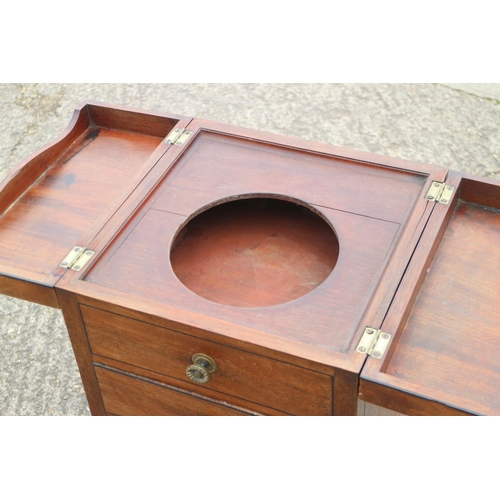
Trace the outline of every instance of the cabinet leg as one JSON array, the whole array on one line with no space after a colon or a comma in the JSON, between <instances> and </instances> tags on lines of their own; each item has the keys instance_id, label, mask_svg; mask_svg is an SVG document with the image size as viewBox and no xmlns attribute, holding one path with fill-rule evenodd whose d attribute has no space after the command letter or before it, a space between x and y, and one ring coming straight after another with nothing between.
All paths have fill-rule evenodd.
<instances>
[{"instance_id":1,"label":"cabinet leg","mask_svg":"<svg viewBox=\"0 0 500 500\"><path fill-rule=\"evenodd\" d=\"M102 399L94 368L91 354L82 320L79 306L75 295L63 290L57 289L57 295L66 324L71 342L85 390L90 410L93 415L107 415Z\"/></svg>"},{"instance_id":2,"label":"cabinet leg","mask_svg":"<svg viewBox=\"0 0 500 500\"><path fill-rule=\"evenodd\" d=\"M333 408L333 414L336 416L356 416L358 411L358 375L355 373L349 372L342 370L336 370L334 377Z\"/></svg>"}]
</instances>

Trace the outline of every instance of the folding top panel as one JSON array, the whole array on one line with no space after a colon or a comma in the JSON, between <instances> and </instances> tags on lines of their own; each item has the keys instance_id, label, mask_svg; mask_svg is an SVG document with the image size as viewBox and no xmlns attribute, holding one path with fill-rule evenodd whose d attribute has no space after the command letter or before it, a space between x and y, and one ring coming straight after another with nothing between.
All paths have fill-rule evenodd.
<instances>
[{"instance_id":1,"label":"folding top panel","mask_svg":"<svg viewBox=\"0 0 500 500\"><path fill-rule=\"evenodd\" d=\"M145 389L162 404L173 397L180 407L199 397L214 399L199 401L200 411L221 412L227 398L244 412L300 414L356 414L359 374L363 369L362 398L405 413L408 396L417 402L435 398L440 409L481 413L500 411L490 394L500 378L496 363L498 311L490 299L498 295L499 185L449 175L446 169L201 120L91 103L78 108L66 133L25 161L0 184L0 293L55 307L61 305L90 403L95 414L141 412L140 396ZM186 361L206 347L221 364L209 387L196 390L186 374ZM375 360L358 347L362 332L382 329L393 336L386 354ZM450 202L441 191L445 180L461 193ZM394 391L400 400L390 401Z\"/></svg>"},{"instance_id":2,"label":"folding top panel","mask_svg":"<svg viewBox=\"0 0 500 500\"><path fill-rule=\"evenodd\" d=\"M91 246L98 253L84 273L63 282L63 288L128 306L150 311L170 320L181 320L198 327L212 320L211 331L226 332L226 325L236 325L228 335L238 335L238 328L251 329L269 345L281 341L290 354L309 352L316 359L354 371L359 370L365 357L354 352L353 343L368 321L381 321L418 238L418 232L434 207L424 197L432 179L442 179L447 172L391 159L387 164L373 155L345 157L346 151L310 143L193 119L189 127L190 138L174 160L166 156L156 164L150 192L139 189L134 195L137 205L133 216L125 213L106 229L106 242L101 238Z\"/></svg>"},{"instance_id":3,"label":"folding top panel","mask_svg":"<svg viewBox=\"0 0 500 500\"><path fill-rule=\"evenodd\" d=\"M361 399L407 414L473 414L500 415L500 237L500 182L452 173L446 183L458 188L450 205L437 207L431 218L388 315L382 326L382 331L395 335L389 350L383 360L370 358L363 370L360 386Z\"/></svg>"},{"instance_id":4,"label":"folding top panel","mask_svg":"<svg viewBox=\"0 0 500 500\"><path fill-rule=\"evenodd\" d=\"M190 120L174 115L157 115L144 111L87 103L77 109L67 130L55 141L30 157L10 173L0 186L0 292L10 295L57 307L57 302L52 287L66 270L60 265L75 246L84 246L136 186L169 147L163 140L177 124L184 125Z\"/></svg>"}]
</instances>

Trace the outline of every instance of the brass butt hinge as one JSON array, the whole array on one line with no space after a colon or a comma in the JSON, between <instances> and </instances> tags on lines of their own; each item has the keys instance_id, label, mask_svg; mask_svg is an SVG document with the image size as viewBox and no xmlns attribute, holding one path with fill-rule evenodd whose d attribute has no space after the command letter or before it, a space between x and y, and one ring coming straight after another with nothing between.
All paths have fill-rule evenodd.
<instances>
[{"instance_id":1,"label":"brass butt hinge","mask_svg":"<svg viewBox=\"0 0 500 500\"><path fill-rule=\"evenodd\" d=\"M452 196L455 189L453 186L448 185L444 183L433 181L426 195L426 200L438 202L444 204L448 204Z\"/></svg>"},{"instance_id":2,"label":"brass butt hinge","mask_svg":"<svg viewBox=\"0 0 500 500\"><path fill-rule=\"evenodd\" d=\"M382 358L389 344L392 335L381 331L382 330L370 327L366 327L359 343L358 344L356 351L378 359Z\"/></svg>"},{"instance_id":3,"label":"brass butt hinge","mask_svg":"<svg viewBox=\"0 0 500 500\"><path fill-rule=\"evenodd\" d=\"M85 247L81 247L75 246L71 251L60 264L60 267L71 269L75 271L80 271L83 267L90 259L94 254L95 252Z\"/></svg>"},{"instance_id":4,"label":"brass butt hinge","mask_svg":"<svg viewBox=\"0 0 500 500\"><path fill-rule=\"evenodd\" d=\"M192 131L187 130L183 128L176 128L169 133L164 142L168 144L171 144L179 147L183 145L192 133Z\"/></svg>"}]
</instances>

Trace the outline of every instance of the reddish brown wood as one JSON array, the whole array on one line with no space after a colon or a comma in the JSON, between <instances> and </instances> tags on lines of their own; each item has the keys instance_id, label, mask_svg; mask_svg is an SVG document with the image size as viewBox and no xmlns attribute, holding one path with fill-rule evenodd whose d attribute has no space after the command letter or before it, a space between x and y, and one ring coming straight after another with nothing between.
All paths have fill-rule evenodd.
<instances>
[{"instance_id":1,"label":"reddish brown wood","mask_svg":"<svg viewBox=\"0 0 500 500\"><path fill-rule=\"evenodd\" d=\"M276 342L272 347L264 346L267 336L258 330L238 325L237 332L247 337L247 341L240 340L237 335L231 335L235 330L234 324L221 321L214 322L209 329L207 325L203 327L196 327L186 321L192 317L184 311L173 308L169 308L165 311L158 310L154 307L148 308L146 302L139 301L139 306L131 308L122 307L107 300L100 300L90 296L77 295L78 302L83 305L102 310L142 322L156 325L171 330L177 331L213 342L222 344L276 360L291 364L330 376L334 375L336 370L333 363L328 365L315 361L315 354L319 349L312 346L309 351L302 343L302 352L309 355L300 357L288 354L282 347L283 342ZM93 285L92 289L96 296L105 295L106 289ZM173 310L172 316L181 321L175 321L168 317ZM125 297L118 293L115 296L125 301ZM212 331L212 326L217 326L217 332ZM294 344L293 339L288 342Z\"/></svg>"},{"instance_id":2,"label":"reddish brown wood","mask_svg":"<svg viewBox=\"0 0 500 500\"><path fill-rule=\"evenodd\" d=\"M457 203L457 198L454 198L448 206L431 203L433 215L427 223L425 228L425 232L421 233L418 248L411 260L411 265L407 268L397 293L390 307L390 314L384 318L383 328L388 332L394 332L395 337L389 346L387 353L383 361L383 370L386 368L399 341L400 336L412 311L422 285L426 279L428 270L437 251L440 243Z\"/></svg>"},{"instance_id":3,"label":"reddish brown wood","mask_svg":"<svg viewBox=\"0 0 500 500\"><path fill-rule=\"evenodd\" d=\"M257 307L281 304L302 296L319 286L331 273L337 261L339 252L338 240L332 228L319 216L307 208L289 201L266 198L254 198L228 202L212 208L189 221L175 238L170 255L173 271L182 283L193 292L211 301L232 306L245 307Z\"/></svg>"},{"instance_id":4,"label":"reddish brown wood","mask_svg":"<svg viewBox=\"0 0 500 500\"><path fill-rule=\"evenodd\" d=\"M40 150L29 156L15 168L10 171L0 184L0 214L3 214L19 197L23 192L31 186L64 151L68 149L71 145L90 125L90 120L87 109L82 105L75 109L72 119L65 131L53 141Z\"/></svg>"},{"instance_id":5,"label":"reddish brown wood","mask_svg":"<svg viewBox=\"0 0 500 500\"><path fill-rule=\"evenodd\" d=\"M195 332L195 336L217 339L221 344L241 343L249 360L255 352L289 359L297 367L309 364L324 373L333 372L335 383L333 411L339 414L355 414L357 402L357 374L364 360L364 355L354 356L354 339L364 327L362 321L381 308L371 302L373 296L387 299L398 283L405 266L404 259L410 256L419 237L415 235L430 213L422 194L429 182L428 171L390 170L373 161L345 160L320 151L312 153L277 141L275 136L258 133L253 137L239 129L222 126L216 131L200 130L196 120L189 126L193 133L189 144L183 148L172 148L157 164L139 187L113 216L91 245L99 253L86 272L72 278L69 273L57 285L77 293L85 303L97 299L106 309L127 311L126 315L152 316L154 323L174 323L180 332ZM329 277L314 290L291 301L267 307L234 307L208 301L183 286L175 275L170 262L170 250L179 231L191 218L217 204L250 196L295 200L321 215L334 230L338 238L340 250L337 264ZM134 340L129 339L126 360L116 349L103 355L110 359L120 359L135 370L141 355L135 351L145 343L142 326ZM305 414L316 413L325 414L326 407L320 412L313 406L308 409L282 406L279 398L263 399L261 386L250 399L295 413ZM219 392L241 397L241 384L231 388L231 381L224 381ZM139 364L140 369L151 368L153 353L149 352ZM104 329L108 344L112 344L112 327ZM416 226L405 231L399 224L409 221ZM390 257L394 252L398 258L397 266L391 265ZM92 336L104 339L101 327ZM443 170L434 169L433 177L443 176Z\"/></svg>"},{"instance_id":6,"label":"reddish brown wood","mask_svg":"<svg viewBox=\"0 0 500 500\"><path fill-rule=\"evenodd\" d=\"M358 389L359 377L358 373L343 371L345 370L337 370L334 379L334 401L333 414L337 416L353 416L357 415L358 399Z\"/></svg>"},{"instance_id":7,"label":"reddish brown wood","mask_svg":"<svg viewBox=\"0 0 500 500\"><path fill-rule=\"evenodd\" d=\"M461 179L459 187L459 194L461 199L465 200L469 203L477 204L485 207L489 207L495 209L499 209L500 204L499 197L499 191L500 181L493 179L485 179L477 176L467 175Z\"/></svg>"},{"instance_id":8,"label":"reddish brown wood","mask_svg":"<svg viewBox=\"0 0 500 500\"><path fill-rule=\"evenodd\" d=\"M216 401L201 397L193 393L190 393L149 380L110 370L96 366L96 370L106 409L111 414L126 416L238 416L254 414L247 410L236 408L228 405L221 401Z\"/></svg>"},{"instance_id":9,"label":"reddish brown wood","mask_svg":"<svg viewBox=\"0 0 500 500\"><path fill-rule=\"evenodd\" d=\"M414 205L426 179L423 175L387 170L370 165L367 180L380 187L382 194L372 193L369 205L364 201L366 192L357 192L357 185L363 185L364 166L315 154L309 155L279 146L231 136L221 138L219 134L203 132L201 136L196 135L156 188L132 219L84 277L85 282L134 296L134 304L142 299L158 301L158 310L166 311L165 307L172 306L201 314L203 324L213 317L265 331L289 340L298 340L307 349L316 345L324 346L322 361L336 357L336 362L352 369L353 363L346 351L354 333L358 334L361 312L385 267L399 230L398 224L348 212L356 209L356 199L365 204L360 210L377 207L386 212L393 208L392 217L405 217ZM291 303L277 305L270 315L266 311L250 312L244 308L222 308L200 299L180 284L172 271L168 251L179 228L191 217L220 199L221 194L239 197L258 192L263 197L266 184L268 193L285 198L297 198L320 213L335 230L340 242L340 257L334 271L318 288ZM316 205L318 191L310 187L321 172L331 191L330 196L336 209ZM356 187L347 197L338 186L346 182L346 175ZM235 148L240 150L236 169L229 159ZM209 158L214 144L220 149L216 163ZM192 186L192 193L180 196L189 182ZM282 179L280 185L274 186L273 176ZM86 286L85 296L97 288ZM267 168L265 176L262 172L263 164ZM359 367L363 359L354 361ZM225 165L224 176L219 170ZM145 241L156 242L146 246ZM79 279L79 287L85 284Z\"/></svg>"},{"instance_id":10,"label":"reddish brown wood","mask_svg":"<svg viewBox=\"0 0 500 500\"><path fill-rule=\"evenodd\" d=\"M305 415L331 415L332 382L330 377L267 358L188 335L155 326L85 306L80 306L92 353L120 361L189 382L185 369L193 363L191 358L193 354L202 353L212 357L218 365L218 369L205 385L212 390L232 395L292 414ZM198 387L193 381L192 391Z\"/></svg>"},{"instance_id":11,"label":"reddish brown wood","mask_svg":"<svg viewBox=\"0 0 500 500\"><path fill-rule=\"evenodd\" d=\"M458 409L447 406L439 402L426 399L420 395L416 395L394 389L386 386L382 386L366 380L360 379L359 396L362 400L371 401L377 401L382 407L396 412L400 412L404 409L407 416L468 416L469 414Z\"/></svg>"},{"instance_id":12,"label":"reddish brown wood","mask_svg":"<svg viewBox=\"0 0 500 500\"><path fill-rule=\"evenodd\" d=\"M86 132L75 142L75 147L69 151L33 186L29 188L0 220L0 234L3 250L0 256L0 263L5 273L13 273L21 267L26 279L53 285L64 270L57 268L60 262L120 193L121 189L159 143L155 138L147 142L134 135L97 128Z\"/></svg>"},{"instance_id":13,"label":"reddish brown wood","mask_svg":"<svg viewBox=\"0 0 500 500\"><path fill-rule=\"evenodd\" d=\"M350 369L361 366L365 356L356 356L351 346L356 344L367 322L371 323L374 317L379 322L383 317L383 308L388 306L406 265L406 260L412 252L418 238L418 233L424 225L429 214L428 205L422 197L418 196L414 203L409 202L404 219L405 227L399 230L393 242L394 258L390 259L392 251L387 253L381 265L383 272L383 279L376 278L368 293L373 295L372 302L364 314L358 313L350 348L342 347L342 353L322 349L311 343L296 342L293 338L288 338L286 342L261 334L259 330L245 328L240 324L237 330L213 317L211 331L223 331L225 335L277 349L281 352L287 352L304 356L308 359ZM111 219L109 223L92 243L92 247L99 251L99 260L92 272L98 273L111 257L116 258L111 252L104 252L112 240L113 246L118 247L125 241L136 224L143 218L146 211L154 206L158 192L162 192L162 179L186 148L171 148L137 190ZM202 327L206 327L206 315L190 314L188 320L184 310L163 303L154 303L136 296L130 304L166 319L174 319ZM312 149L311 144L253 131L254 135L265 144L284 144L291 149L295 142L303 146L303 150ZM102 300L109 300L109 288L94 286L86 286L85 282L78 281L77 287L84 295ZM381 236L376 228L372 233L365 231L363 236L366 253L371 252L369 241L379 244ZM129 304L129 296L127 292L121 292L114 287L113 293L118 303ZM315 144L319 152L325 155L332 152L339 153L338 148ZM421 168L421 175L427 170L415 163L401 162L400 167L405 168L412 167L416 171ZM217 125L222 129L233 135L241 134L241 128ZM435 168L432 176L432 180L443 180L446 172ZM380 166L383 162L379 156L371 155L372 164ZM172 243L164 238L157 251L164 253L163 249ZM192 139L196 139L196 128L200 121L195 120L189 128L193 131ZM353 157L360 156L368 163L367 154L351 152ZM134 212L143 203L142 211L131 217ZM387 165L393 166L400 161L392 159ZM151 237L158 237L158 232L153 229ZM243 331L248 331L249 335L244 335ZM360 169L365 165L360 162ZM167 197L172 194L167 190ZM247 130L245 136L251 135ZM334 332L341 331L337 327ZM427 190L427 184L422 191ZM153 279L158 279L156 273ZM380 320L376 317L381 314Z\"/></svg>"},{"instance_id":14,"label":"reddish brown wood","mask_svg":"<svg viewBox=\"0 0 500 500\"><path fill-rule=\"evenodd\" d=\"M60 308L56 293L54 287L39 284L26 282L10 276L0 275L0 294L28 301L55 308Z\"/></svg>"},{"instance_id":15,"label":"reddish brown wood","mask_svg":"<svg viewBox=\"0 0 500 500\"><path fill-rule=\"evenodd\" d=\"M83 291L83 284L93 285L84 288L95 289L95 284L104 287L112 293L123 292L131 298L124 305L137 305L139 300L157 303L160 314L169 306L201 314L200 320L206 328L213 316L232 323L259 329L284 338L312 345L319 344L344 357L346 338L350 339L357 324L360 310L367 299L372 286L381 270L398 228L396 224L355 216L351 214L323 209L323 213L336 229L341 246L341 254L333 272L321 285L311 292L290 302L265 308L236 308L213 303L196 295L180 283L171 267L169 251L178 228L184 223L185 218L166 212L151 209L135 227L131 227L110 247L111 257L96 265L79 283L79 289ZM364 244L366 237L373 242L368 245Z\"/></svg>"},{"instance_id":16,"label":"reddish brown wood","mask_svg":"<svg viewBox=\"0 0 500 500\"><path fill-rule=\"evenodd\" d=\"M279 195L299 200L316 207L326 207L391 222L400 223L406 215L409 205L413 205L427 179L422 173L397 171L377 165L360 162L352 159L340 159L315 152L286 147L281 143L272 143L260 141L254 138L220 133L217 126L213 131L199 130L176 162L170 175L164 183L154 203L154 209L190 216L222 200L257 194Z\"/></svg>"},{"instance_id":17,"label":"reddish brown wood","mask_svg":"<svg viewBox=\"0 0 500 500\"><path fill-rule=\"evenodd\" d=\"M354 350L365 325L379 327L398 287L406 290L407 277L424 276L411 266L400 286L408 261L434 224L431 213L443 211L423 199L429 183L446 177L443 169L202 121L88 103L68 133L79 130L70 144L59 150L56 143L49 164L43 154L23 170L24 189L10 179L5 186L5 204L13 192L15 203L1 219L0 289L39 302L57 306L58 301L41 285L56 286L93 414L233 414L238 413L344 415L356 415L359 373L366 358ZM184 371L198 350L216 358L219 368L205 388L188 381ZM193 254L187 247L198 215L216 213L201 224L202 238L219 223L222 242ZM57 267L60 261L75 244L95 249L96 255L80 274ZM263 212L251 222L246 211L224 211L225 202L259 197L257 204L268 203L273 211ZM162 138L174 127L189 127L191 138L183 147L165 145ZM298 203L300 210L278 209L283 201ZM232 256L240 250L252 259L243 264ZM229 264L234 278L229 282L219 279ZM215 267L208 257L209 251L224 267ZM412 288L405 297L417 297ZM303 217L310 210L316 217ZM31 252L29 241L38 249Z\"/></svg>"},{"instance_id":18,"label":"reddish brown wood","mask_svg":"<svg viewBox=\"0 0 500 500\"><path fill-rule=\"evenodd\" d=\"M172 129L178 126L183 127L184 123L178 123L184 121L185 117L176 114L156 112L125 106L110 106L106 104L92 101L86 101L89 115L93 123L101 127L124 130L148 136L155 136L162 139L167 136Z\"/></svg>"},{"instance_id":19,"label":"reddish brown wood","mask_svg":"<svg viewBox=\"0 0 500 500\"><path fill-rule=\"evenodd\" d=\"M2 184L0 194L0 238L3 242L0 257L0 273L23 278L27 290L23 293L21 284L16 284L12 292L28 300L41 289L36 284L53 286L65 271L59 264L73 247L95 235L166 150L169 146L162 143L163 133L167 134L178 120L168 117L156 117L149 126L147 115L126 110L88 104L81 107L76 111L68 129L58 140L29 158L10 174ZM41 293L38 302L54 306L51 294L44 303L45 295ZM155 134L138 133L141 129Z\"/></svg>"},{"instance_id":20,"label":"reddish brown wood","mask_svg":"<svg viewBox=\"0 0 500 500\"><path fill-rule=\"evenodd\" d=\"M89 405L92 415L106 415L106 411L102 399L101 393L94 369L93 362L78 303L76 296L63 290L57 290L57 295L66 324L84 387Z\"/></svg>"},{"instance_id":21,"label":"reddish brown wood","mask_svg":"<svg viewBox=\"0 0 500 500\"><path fill-rule=\"evenodd\" d=\"M426 232L386 321L383 326L384 330L392 333L396 327L396 338L383 363L371 359L361 375L366 380L379 383L380 400L377 395L377 385L372 385L371 390L364 398L380 405L386 386L405 391L425 400L431 400L466 413L494 415L500 414L500 400L497 389L500 383L498 363L500 311L496 298L500 296L500 182L452 175L449 181L459 188L460 199L448 207L436 207L432 225ZM405 407L411 398L396 398L392 408L405 413L414 411ZM484 205L480 204L480 193L484 194Z\"/></svg>"},{"instance_id":22,"label":"reddish brown wood","mask_svg":"<svg viewBox=\"0 0 500 500\"><path fill-rule=\"evenodd\" d=\"M112 359L93 354L94 366L100 366L115 370L145 379L151 380L155 382L191 393L195 390L196 395L213 400L218 401L223 398L224 402L231 406L245 409L258 414L270 416L288 416L291 414L269 407L260 405L251 401L241 399L226 393L225 392L222 396L220 392L212 390L203 384L197 384L195 387L191 381L186 381L148 370Z\"/></svg>"}]
</instances>

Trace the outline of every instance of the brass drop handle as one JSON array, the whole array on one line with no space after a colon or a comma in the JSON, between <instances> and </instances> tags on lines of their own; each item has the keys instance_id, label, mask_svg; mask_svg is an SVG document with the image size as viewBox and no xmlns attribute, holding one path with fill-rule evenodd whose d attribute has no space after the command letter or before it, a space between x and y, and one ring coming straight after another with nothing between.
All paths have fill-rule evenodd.
<instances>
[{"instance_id":1,"label":"brass drop handle","mask_svg":"<svg viewBox=\"0 0 500 500\"><path fill-rule=\"evenodd\" d=\"M210 374L217 370L217 365L213 359L205 354L197 353L192 356L192 360L194 364L187 367L186 372L187 376L193 381L197 383L203 384L208 382L210 378Z\"/></svg>"}]
</instances>

